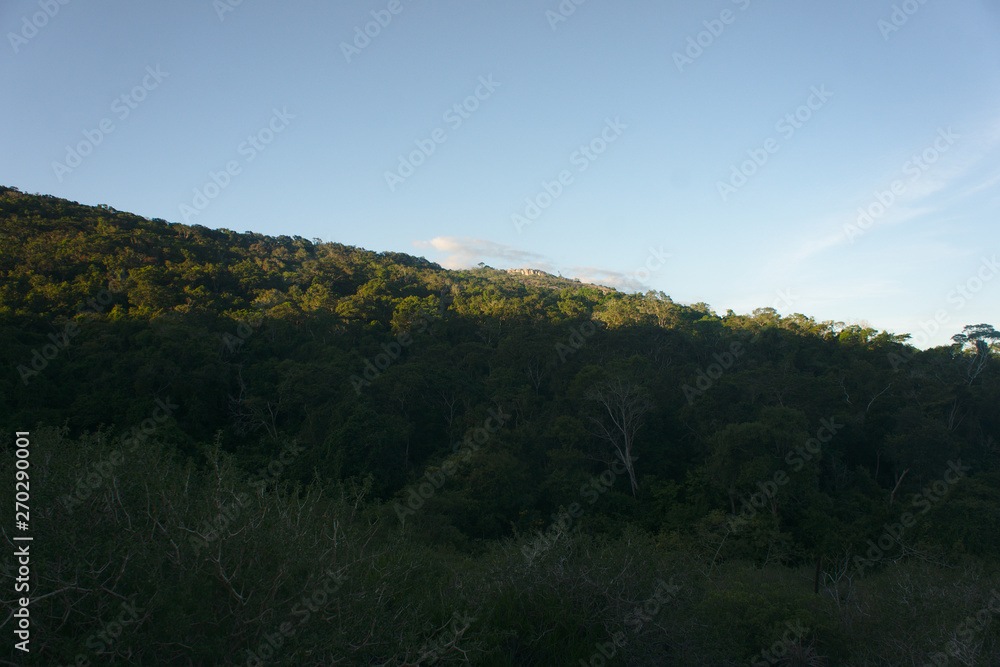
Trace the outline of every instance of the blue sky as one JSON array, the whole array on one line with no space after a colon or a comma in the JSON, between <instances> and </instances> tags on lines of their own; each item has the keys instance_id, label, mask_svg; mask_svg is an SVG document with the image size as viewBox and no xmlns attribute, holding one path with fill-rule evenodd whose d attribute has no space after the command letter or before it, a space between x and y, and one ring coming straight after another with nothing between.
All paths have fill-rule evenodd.
<instances>
[{"instance_id":1,"label":"blue sky","mask_svg":"<svg viewBox=\"0 0 1000 667\"><path fill-rule=\"evenodd\" d=\"M843 1L806 3L717 0L705 3L440 0L372 0L364 2L150 1L9 0L0 5L0 83L6 94L0 109L0 184L179 222L304 237L424 256L445 266L532 267L630 290L662 290L681 303L707 302L719 313L765 307L914 335L919 347L944 344L967 323L1000 323L1000 231L1000 5L982 0Z\"/></svg>"}]
</instances>

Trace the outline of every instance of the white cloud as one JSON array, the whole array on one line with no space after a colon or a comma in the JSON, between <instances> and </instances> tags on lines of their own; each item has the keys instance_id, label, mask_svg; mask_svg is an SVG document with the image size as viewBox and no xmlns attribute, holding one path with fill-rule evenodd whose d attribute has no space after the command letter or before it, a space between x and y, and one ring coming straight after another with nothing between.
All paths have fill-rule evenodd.
<instances>
[{"instance_id":1,"label":"white cloud","mask_svg":"<svg viewBox=\"0 0 1000 667\"><path fill-rule=\"evenodd\" d=\"M612 287L621 290L638 291L643 292L650 288L637 280L633 274L593 267L572 266L562 270L563 275L581 280L581 282Z\"/></svg>"},{"instance_id":2,"label":"white cloud","mask_svg":"<svg viewBox=\"0 0 1000 667\"><path fill-rule=\"evenodd\" d=\"M532 252L520 250L508 245L481 239L449 237L442 236L426 241L413 241L414 246L421 248L430 248L445 255L439 263L446 269L462 269L474 267L481 262L501 268L530 268L539 269L554 275L559 274L567 278L577 278L583 283L607 286L622 290L637 291L644 292L650 287L639 281L634 274L595 267L583 266L557 267L545 256Z\"/></svg>"},{"instance_id":3,"label":"white cloud","mask_svg":"<svg viewBox=\"0 0 1000 667\"><path fill-rule=\"evenodd\" d=\"M555 271L545 257L536 253L519 250L507 245L481 239L446 237L437 237L428 241L413 241L415 246L423 248L430 247L446 256L440 263L446 269L461 269L475 267L478 263L515 265L519 268L535 268L550 272Z\"/></svg>"}]
</instances>

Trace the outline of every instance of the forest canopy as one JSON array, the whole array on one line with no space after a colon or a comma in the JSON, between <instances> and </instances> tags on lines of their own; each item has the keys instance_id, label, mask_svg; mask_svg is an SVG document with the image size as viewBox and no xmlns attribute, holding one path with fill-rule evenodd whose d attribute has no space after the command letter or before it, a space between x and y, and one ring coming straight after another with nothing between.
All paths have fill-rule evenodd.
<instances>
[{"instance_id":1,"label":"forest canopy","mask_svg":"<svg viewBox=\"0 0 1000 667\"><path fill-rule=\"evenodd\" d=\"M120 657L156 649L182 664L245 659L280 623L279 603L324 580L320 562L349 578L333 587L357 619L313 620L294 645L276 651L291 665L351 654L350 664L409 664L453 613L428 591L449 590L478 620L451 634L441 657L479 650L479 664L571 664L552 656L591 655L607 638L608 616L627 626L632 603L655 598L674 606L617 645L615 660L675 660L674 664L731 664L768 647L795 618L810 628L796 644L829 657L839 650L878 652L877 631L852 610L860 595L896 595L887 573L967 583L953 568L997 573L1000 515L1000 333L987 323L952 332L954 345L919 351L903 335L761 308L750 314L716 313L706 304L682 305L661 292L631 294L552 276L511 273L486 266L453 272L421 258L305 239L185 225L0 187L0 425L5 433L29 430L40 437L36 464L47 469L36 495L50 548L71 543L64 559L54 552L38 555L51 592L77 584L37 605L45 658L70 662L111 604L100 587L143 600L149 617L104 650ZM398 616L376 631L357 620L378 614L365 597L374 590ZM320 547L335 517L350 546L332 556ZM996 629L976 633L978 651L998 650ZM611 596L612 568L624 561L622 588ZM251 552L289 564L272 573ZM509 576L508 589L487 590L486 579ZM962 609L986 604L974 585ZM760 608L760 617L736 619L736 609ZM927 631L924 659L942 634ZM142 565L143 572L121 562L124 553ZM601 614L589 606L595 595L606 603ZM768 576L783 586L753 588ZM96 574L106 561L117 579ZM103 559L85 545L118 555ZM926 599L927 610L951 602ZM631 563L632 549L649 567Z\"/></svg>"}]
</instances>

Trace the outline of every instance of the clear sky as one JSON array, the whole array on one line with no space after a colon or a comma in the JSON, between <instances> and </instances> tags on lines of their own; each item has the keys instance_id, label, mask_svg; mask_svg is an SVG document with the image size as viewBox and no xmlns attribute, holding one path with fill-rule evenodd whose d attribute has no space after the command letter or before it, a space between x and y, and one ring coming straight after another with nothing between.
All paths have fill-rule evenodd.
<instances>
[{"instance_id":1,"label":"clear sky","mask_svg":"<svg viewBox=\"0 0 1000 667\"><path fill-rule=\"evenodd\" d=\"M740 0L693 2L374 0L351 2L5 0L0 6L0 90L0 184L179 222L304 237L424 256L447 267L532 267L626 289L662 290L680 303L707 302L719 313L765 307L915 335L919 346L944 344L967 323L1000 324L1000 231L1000 6L994 0L846 0L819 2Z\"/></svg>"}]
</instances>

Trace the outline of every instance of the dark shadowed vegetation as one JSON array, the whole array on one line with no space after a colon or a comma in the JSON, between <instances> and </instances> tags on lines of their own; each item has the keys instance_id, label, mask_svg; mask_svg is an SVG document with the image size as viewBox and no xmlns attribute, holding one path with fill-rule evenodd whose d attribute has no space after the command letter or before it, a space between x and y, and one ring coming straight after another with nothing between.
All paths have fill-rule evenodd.
<instances>
[{"instance_id":1,"label":"dark shadowed vegetation","mask_svg":"<svg viewBox=\"0 0 1000 667\"><path fill-rule=\"evenodd\" d=\"M900 335L763 308L746 315L675 303L664 293L630 294L549 276L511 274L488 267L451 272L421 258L314 241L181 225L0 187L0 410L4 479L13 479L13 432L32 432L33 648L28 664L549 665L1000 665L1000 366L995 329L981 323L956 332L955 345L918 352ZM2 602L11 611L15 569L7 565ZM0 502L13 507L13 486L4 482Z\"/></svg>"}]
</instances>

